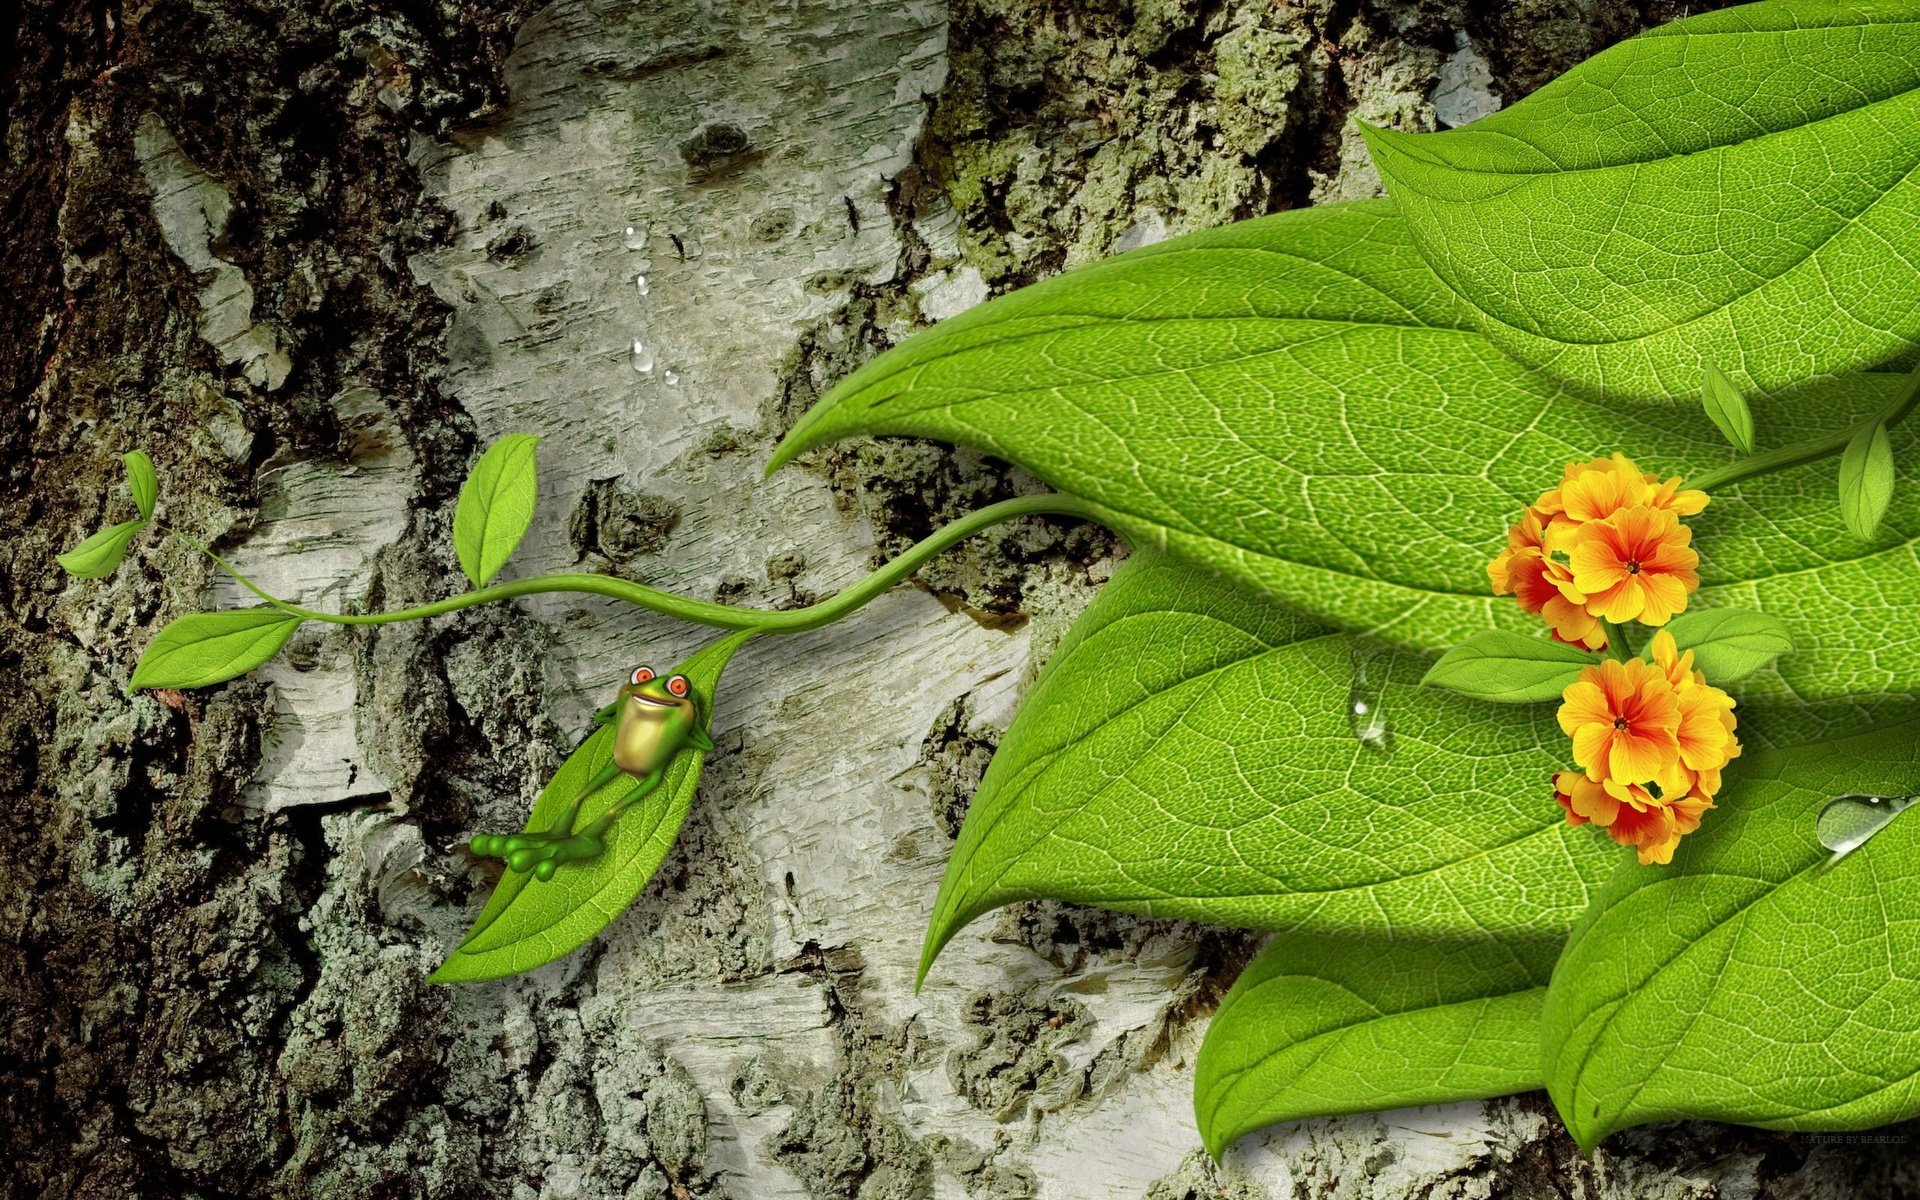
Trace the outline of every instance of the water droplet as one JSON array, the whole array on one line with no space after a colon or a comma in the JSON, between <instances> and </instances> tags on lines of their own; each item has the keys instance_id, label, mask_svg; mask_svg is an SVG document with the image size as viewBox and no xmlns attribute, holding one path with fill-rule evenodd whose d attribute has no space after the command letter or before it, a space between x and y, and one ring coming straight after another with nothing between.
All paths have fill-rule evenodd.
<instances>
[{"instance_id":1,"label":"water droplet","mask_svg":"<svg viewBox=\"0 0 1920 1200\"><path fill-rule=\"evenodd\" d=\"M1391 755L1393 747L1392 728L1383 700L1380 677L1384 672L1376 662L1384 653L1380 648L1356 641L1351 651L1352 679L1347 706L1347 718L1350 731L1366 749L1382 755Z\"/></svg>"},{"instance_id":2,"label":"water droplet","mask_svg":"<svg viewBox=\"0 0 1920 1200\"><path fill-rule=\"evenodd\" d=\"M645 297L650 294L650 288L646 274L638 274L635 279L636 288L640 296Z\"/></svg>"},{"instance_id":3,"label":"water droplet","mask_svg":"<svg viewBox=\"0 0 1920 1200\"><path fill-rule=\"evenodd\" d=\"M656 362L654 353L642 340L635 338L632 343L631 350L631 363L633 370L642 375L651 375L655 368Z\"/></svg>"},{"instance_id":4,"label":"water droplet","mask_svg":"<svg viewBox=\"0 0 1920 1200\"><path fill-rule=\"evenodd\" d=\"M1838 797L1827 804L1816 817L1816 835L1823 846L1834 853L1834 862L1860 847L1906 809L1920 800L1920 796L1885 797L1867 794L1850 794Z\"/></svg>"},{"instance_id":5,"label":"water droplet","mask_svg":"<svg viewBox=\"0 0 1920 1200\"><path fill-rule=\"evenodd\" d=\"M646 222L627 225L623 232L623 245L629 250L640 250L645 248L648 242L650 229Z\"/></svg>"},{"instance_id":6,"label":"water droplet","mask_svg":"<svg viewBox=\"0 0 1920 1200\"><path fill-rule=\"evenodd\" d=\"M677 386L680 381L680 377L677 371L669 369L663 375L664 382L670 386Z\"/></svg>"}]
</instances>

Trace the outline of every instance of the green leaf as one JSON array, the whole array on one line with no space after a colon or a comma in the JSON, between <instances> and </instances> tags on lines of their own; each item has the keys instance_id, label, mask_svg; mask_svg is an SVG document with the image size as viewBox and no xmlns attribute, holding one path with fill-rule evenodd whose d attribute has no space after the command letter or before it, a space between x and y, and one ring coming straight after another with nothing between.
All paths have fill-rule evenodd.
<instances>
[{"instance_id":1,"label":"green leaf","mask_svg":"<svg viewBox=\"0 0 1920 1200\"><path fill-rule=\"evenodd\" d=\"M131 539L146 523L144 518L137 518L110 527L93 534L73 549L56 557L59 565L74 577L85 579L99 579L111 574L122 562Z\"/></svg>"},{"instance_id":2,"label":"green leaf","mask_svg":"<svg viewBox=\"0 0 1920 1200\"><path fill-rule=\"evenodd\" d=\"M1733 608L1688 611L1672 619L1667 626L1679 649L1695 651L1695 668L1705 673L1710 683L1721 687L1744 679L1794 648L1789 630L1783 623L1762 613Z\"/></svg>"},{"instance_id":3,"label":"green leaf","mask_svg":"<svg viewBox=\"0 0 1920 1200\"><path fill-rule=\"evenodd\" d=\"M954 441L1013 462L1103 510L1103 520L1134 543L1204 563L1322 621L1421 649L1445 649L1493 626L1538 634L1542 623L1488 590L1486 567L1524 506L1557 483L1563 462L1621 450L1650 470L1694 474L1737 458L1701 410L1585 398L1515 364L1477 332L1413 249L1391 203L1367 202L1286 213L1166 242L1059 276L945 321L854 372L808 413L777 450L774 463L851 434L898 434ZM1899 488L1877 545L1848 537L1832 499L1831 467L1814 463L1721 489L1690 526L1704 556L1699 607L1744 607L1784 621L1801 652L1751 679L1742 697L1742 734L1776 724L1763 705L1845 724L1920 687L1920 488ZM1758 419L1783 444L1831 432L1889 404L1904 385L1900 375L1868 374L1775 394L1749 394ZM1912 421L1893 431L1900 462L1920 462ZM1877 608L1869 621L1836 609L1835 597L1871 596Z\"/></svg>"},{"instance_id":4,"label":"green leaf","mask_svg":"<svg viewBox=\"0 0 1920 1200\"><path fill-rule=\"evenodd\" d=\"M1194 1103L1202 1140L1215 1157L1241 1135L1275 1122L1499 1096L1541 1086L1539 1017L1560 940L1392 938L1293 933L1278 935L1241 974L1210 1023L1195 1066Z\"/></svg>"},{"instance_id":5,"label":"green leaf","mask_svg":"<svg viewBox=\"0 0 1920 1200\"><path fill-rule=\"evenodd\" d=\"M1751 454L1754 448L1754 421L1745 397L1717 366L1710 363L1706 366L1702 396L1705 412L1730 443L1743 454Z\"/></svg>"},{"instance_id":6,"label":"green leaf","mask_svg":"<svg viewBox=\"0 0 1920 1200\"><path fill-rule=\"evenodd\" d=\"M1742 387L1763 390L1911 356L1920 333L1920 46L1920 2L1893 0L1864 4L1783 0L1722 10L1666 25L1597 54L1516 104L1459 130L1427 134L1366 130L1374 160L1430 263L1475 308L1479 327L1526 361L1615 397L1689 397L1709 364L1722 364Z\"/></svg>"},{"instance_id":7,"label":"green leaf","mask_svg":"<svg viewBox=\"0 0 1920 1200\"><path fill-rule=\"evenodd\" d=\"M142 518L149 519L153 516L158 496L158 484L157 475L149 457L144 451L134 450L122 456L127 471L130 489Z\"/></svg>"},{"instance_id":8,"label":"green leaf","mask_svg":"<svg viewBox=\"0 0 1920 1200\"><path fill-rule=\"evenodd\" d=\"M1552 773L1565 766L1567 743L1550 710L1495 707L1416 685L1422 662L1322 629L1205 570L1136 550L1062 642L1002 741L970 806L936 900L923 953L922 977L940 948L967 922L999 905L1040 896L1238 926L1356 936L1370 931L1414 938L1487 934L1558 937L1617 856L1592 830L1569 827L1552 797ZM1391 731L1363 741L1372 721L1385 721Z\"/></svg>"},{"instance_id":9,"label":"green leaf","mask_svg":"<svg viewBox=\"0 0 1920 1200\"><path fill-rule=\"evenodd\" d=\"M1507 631L1487 631L1446 652L1429 670L1421 682L1425 686L1441 687L1465 696L1498 703L1529 703L1559 699L1567 686L1574 682L1583 668L1597 662L1596 656L1544 637L1531 637Z\"/></svg>"},{"instance_id":10,"label":"green leaf","mask_svg":"<svg viewBox=\"0 0 1920 1200\"><path fill-rule=\"evenodd\" d=\"M689 811L705 757L702 750L688 748L675 757L657 790L619 819L606 836L606 852L595 858L563 864L553 879L542 883L527 873L504 873L467 937L429 979L437 983L474 982L520 973L563 957L593 937L637 898L673 845ZM530 832L547 828L590 778L611 761L615 724L599 724L540 794L525 828ZM710 703L724 668L752 631L739 631L715 641L676 667ZM584 800L578 819L580 826L592 822L632 785L624 775Z\"/></svg>"},{"instance_id":11,"label":"green leaf","mask_svg":"<svg viewBox=\"0 0 1920 1200\"><path fill-rule=\"evenodd\" d=\"M168 624L151 642L137 664L128 691L146 688L191 688L207 686L240 676L271 659L303 621L272 607L187 615Z\"/></svg>"},{"instance_id":12,"label":"green leaf","mask_svg":"<svg viewBox=\"0 0 1920 1200\"><path fill-rule=\"evenodd\" d=\"M456 551L461 567L475 587L485 586L507 562L531 524L537 502L536 448L540 439L530 434L509 434L494 442L479 459L461 490L454 520Z\"/></svg>"},{"instance_id":13,"label":"green leaf","mask_svg":"<svg viewBox=\"0 0 1920 1200\"><path fill-rule=\"evenodd\" d=\"M1860 539L1871 539L1885 515L1894 493L1895 469L1891 441L1884 422L1877 422L1857 433L1849 442L1842 456L1839 469L1840 510L1849 530Z\"/></svg>"},{"instance_id":14,"label":"green leaf","mask_svg":"<svg viewBox=\"0 0 1920 1200\"><path fill-rule=\"evenodd\" d=\"M1836 741L1748 755L1729 768L1727 785L1701 831L1683 840L1670 868L1623 867L1600 891L1555 969L1543 1015L1546 1083L1575 1140L1588 1151L1615 1130L1655 1121L1695 1117L1809 1132L1863 1129L1920 1115L1920 926L1912 903L1920 887L1920 818L1898 816L1858 849L1833 864L1816 838L1816 817L1836 795L1865 792L1893 796L1920 792L1920 720Z\"/></svg>"}]
</instances>

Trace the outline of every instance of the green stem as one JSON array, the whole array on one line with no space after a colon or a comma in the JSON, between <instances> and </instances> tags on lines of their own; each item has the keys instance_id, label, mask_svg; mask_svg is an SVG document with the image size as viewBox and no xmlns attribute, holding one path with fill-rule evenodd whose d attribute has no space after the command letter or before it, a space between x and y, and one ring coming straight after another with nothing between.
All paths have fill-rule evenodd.
<instances>
[{"instance_id":1,"label":"green stem","mask_svg":"<svg viewBox=\"0 0 1920 1200\"><path fill-rule=\"evenodd\" d=\"M1882 423L1891 428L1913 412L1920 399L1920 368L1916 368L1899 394L1886 407L1856 423L1833 433L1765 452L1750 455L1717 470L1708 472L1688 482L1690 487L1709 492L1755 477L1787 469L1841 453L1859 431Z\"/></svg>"},{"instance_id":2,"label":"green stem","mask_svg":"<svg viewBox=\"0 0 1920 1200\"><path fill-rule=\"evenodd\" d=\"M1011 499L983 508L942 527L855 584L824 601L799 609L773 612L739 608L685 597L612 576L584 573L558 573L489 586L443 600L394 611L370 614L332 614L304 608L270 595L197 540L162 525L161 530L200 551L266 604L303 619L346 625L374 625L428 618L483 604L527 595L568 592L605 596L694 623L730 630L748 629L766 633L796 633L825 626L865 605L951 546L995 524L1022 517L1044 515L1099 519L1102 514L1093 506L1073 496L1050 494Z\"/></svg>"},{"instance_id":3,"label":"green stem","mask_svg":"<svg viewBox=\"0 0 1920 1200\"><path fill-rule=\"evenodd\" d=\"M1623 628L1613 622L1603 619L1603 624L1607 633L1607 652L1617 660L1624 663L1630 661L1634 655Z\"/></svg>"}]
</instances>

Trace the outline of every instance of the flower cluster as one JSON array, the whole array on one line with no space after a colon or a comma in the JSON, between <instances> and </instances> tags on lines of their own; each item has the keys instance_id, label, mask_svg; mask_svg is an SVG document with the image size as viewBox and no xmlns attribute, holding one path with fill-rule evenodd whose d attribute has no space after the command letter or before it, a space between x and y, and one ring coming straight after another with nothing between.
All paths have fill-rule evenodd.
<instances>
[{"instance_id":1,"label":"flower cluster","mask_svg":"<svg viewBox=\"0 0 1920 1200\"><path fill-rule=\"evenodd\" d=\"M1543 494L1510 530L1506 548L1489 563L1488 572L1495 595L1514 594L1525 610L1543 616L1557 640L1595 650L1607 647L1606 622L1638 621L1660 626L1686 607L1688 595L1698 588L1698 556L1690 546L1691 532L1679 519L1702 511L1709 499L1703 491L1682 489L1679 476L1666 480L1644 472L1622 454L1567 465L1559 486Z\"/></svg>"},{"instance_id":2,"label":"flower cluster","mask_svg":"<svg viewBox=\"0 0 1920 1200\"><path fill-rule=\"evenodd\" d=\"M1669 863L1680 837L1697 829L1721 784L1721 769L1742 751L1735 734L1734 701L1693 668L1693 651L1679 653L1671 633L1661 629L1651 643L1652 662L1608 660L1583 669L1578 680L1566 688L1557 719L1572 740L1574 760L1582 770L1559 772L1554 779L1557 798L1573 825L1592 823L1605 828L1616 842L1636 847L1640 863Z\"/></svg>"},{"instance_id":3,"label":"flower cluster","mask_svg":"<svg viewBox=\"0 0 1920 1200\"><path fill-rule=\"evenodd\" d=\"M1567 464L1558 486L1541 495L1509 531L1506 548L1487 566L1494 593L1515 595L1525 611L1542 616L1557 640L1593 651L1612 649L1616 658L1585 667L1563 693L1558 721L1569 736L1577 769L1556 773L1553 788L1570 824L1602 826L1616 842L1635 847L1641 863L1669 863L1680 838L1697 829L1721 784L1721 771L1740 751L1731 698L1694 669L1694 652L1680 653L1671 632L1659 629L1648 648L1651 659L1629 658L1627 645L1608 646L1619 625L1631 621L1659 627L1681 612L1700 583L1690 530L1679 519L1703 511L1708 495L1642 470L1623 454Z\"/></svg>"}]
</instances>

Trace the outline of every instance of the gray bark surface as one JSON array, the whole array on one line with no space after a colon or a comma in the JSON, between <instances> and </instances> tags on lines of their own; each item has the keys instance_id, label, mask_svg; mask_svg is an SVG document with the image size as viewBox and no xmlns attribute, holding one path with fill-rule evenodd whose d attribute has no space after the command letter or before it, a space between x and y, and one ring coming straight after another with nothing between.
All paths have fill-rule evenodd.
<instances>
[{"instance_id":1,"label":"gray bark surface","mask_svg":"<svg viewBox=\"0 0 1920 1200\"><path fill-rule=\"evenodd\" d=\"M961 934L918 995L911 986L921 930L965 804L1031 677L1124 550L1099 529L1033 520L984 534L839 627L750 645L717 699L715 754L682 840L640 902L581 953L516 980L447 989L423 981L475 914L494 877L459 848L473 832L513 829L587 720L633 663L678 661L708 635L607 602L548 597L377 631L306 627L277 663L222 688L124 696L140 648L173 616L248 600L179 544L146 539L108 582L67 580L52 556L127 511L118 454L144 447L162 474L161 519L210 543L275 593L318 607L394 608L462 589L449 535L455 494L478 448L508 431L540 434L541 511L508 576L578 567L751 606L795 606L828 595L953 515L1037 486L1003 463L905 440L848 445L762 480L773 441L833 380L918 327L1024 283L1168 235L1377 188L1352 122L1464 123L1678 7L1665 3L1189 0L517 0L513 3L34 0L0 19L9 292L0 320L0 657L12 695L0 714L0 1110L8 1197L990 1198L1895 1197L1920 1192L1911 1144L1798 1137L1696 1123L1631 1131L1580 1157L1542 1095L1287 1125L1244 1140L1217 1166L1200 1149L1188 1106L1192 1061L1207 1019L1257 938L1049 903L1009 907Z\"/></svg>"}]
</instances>

